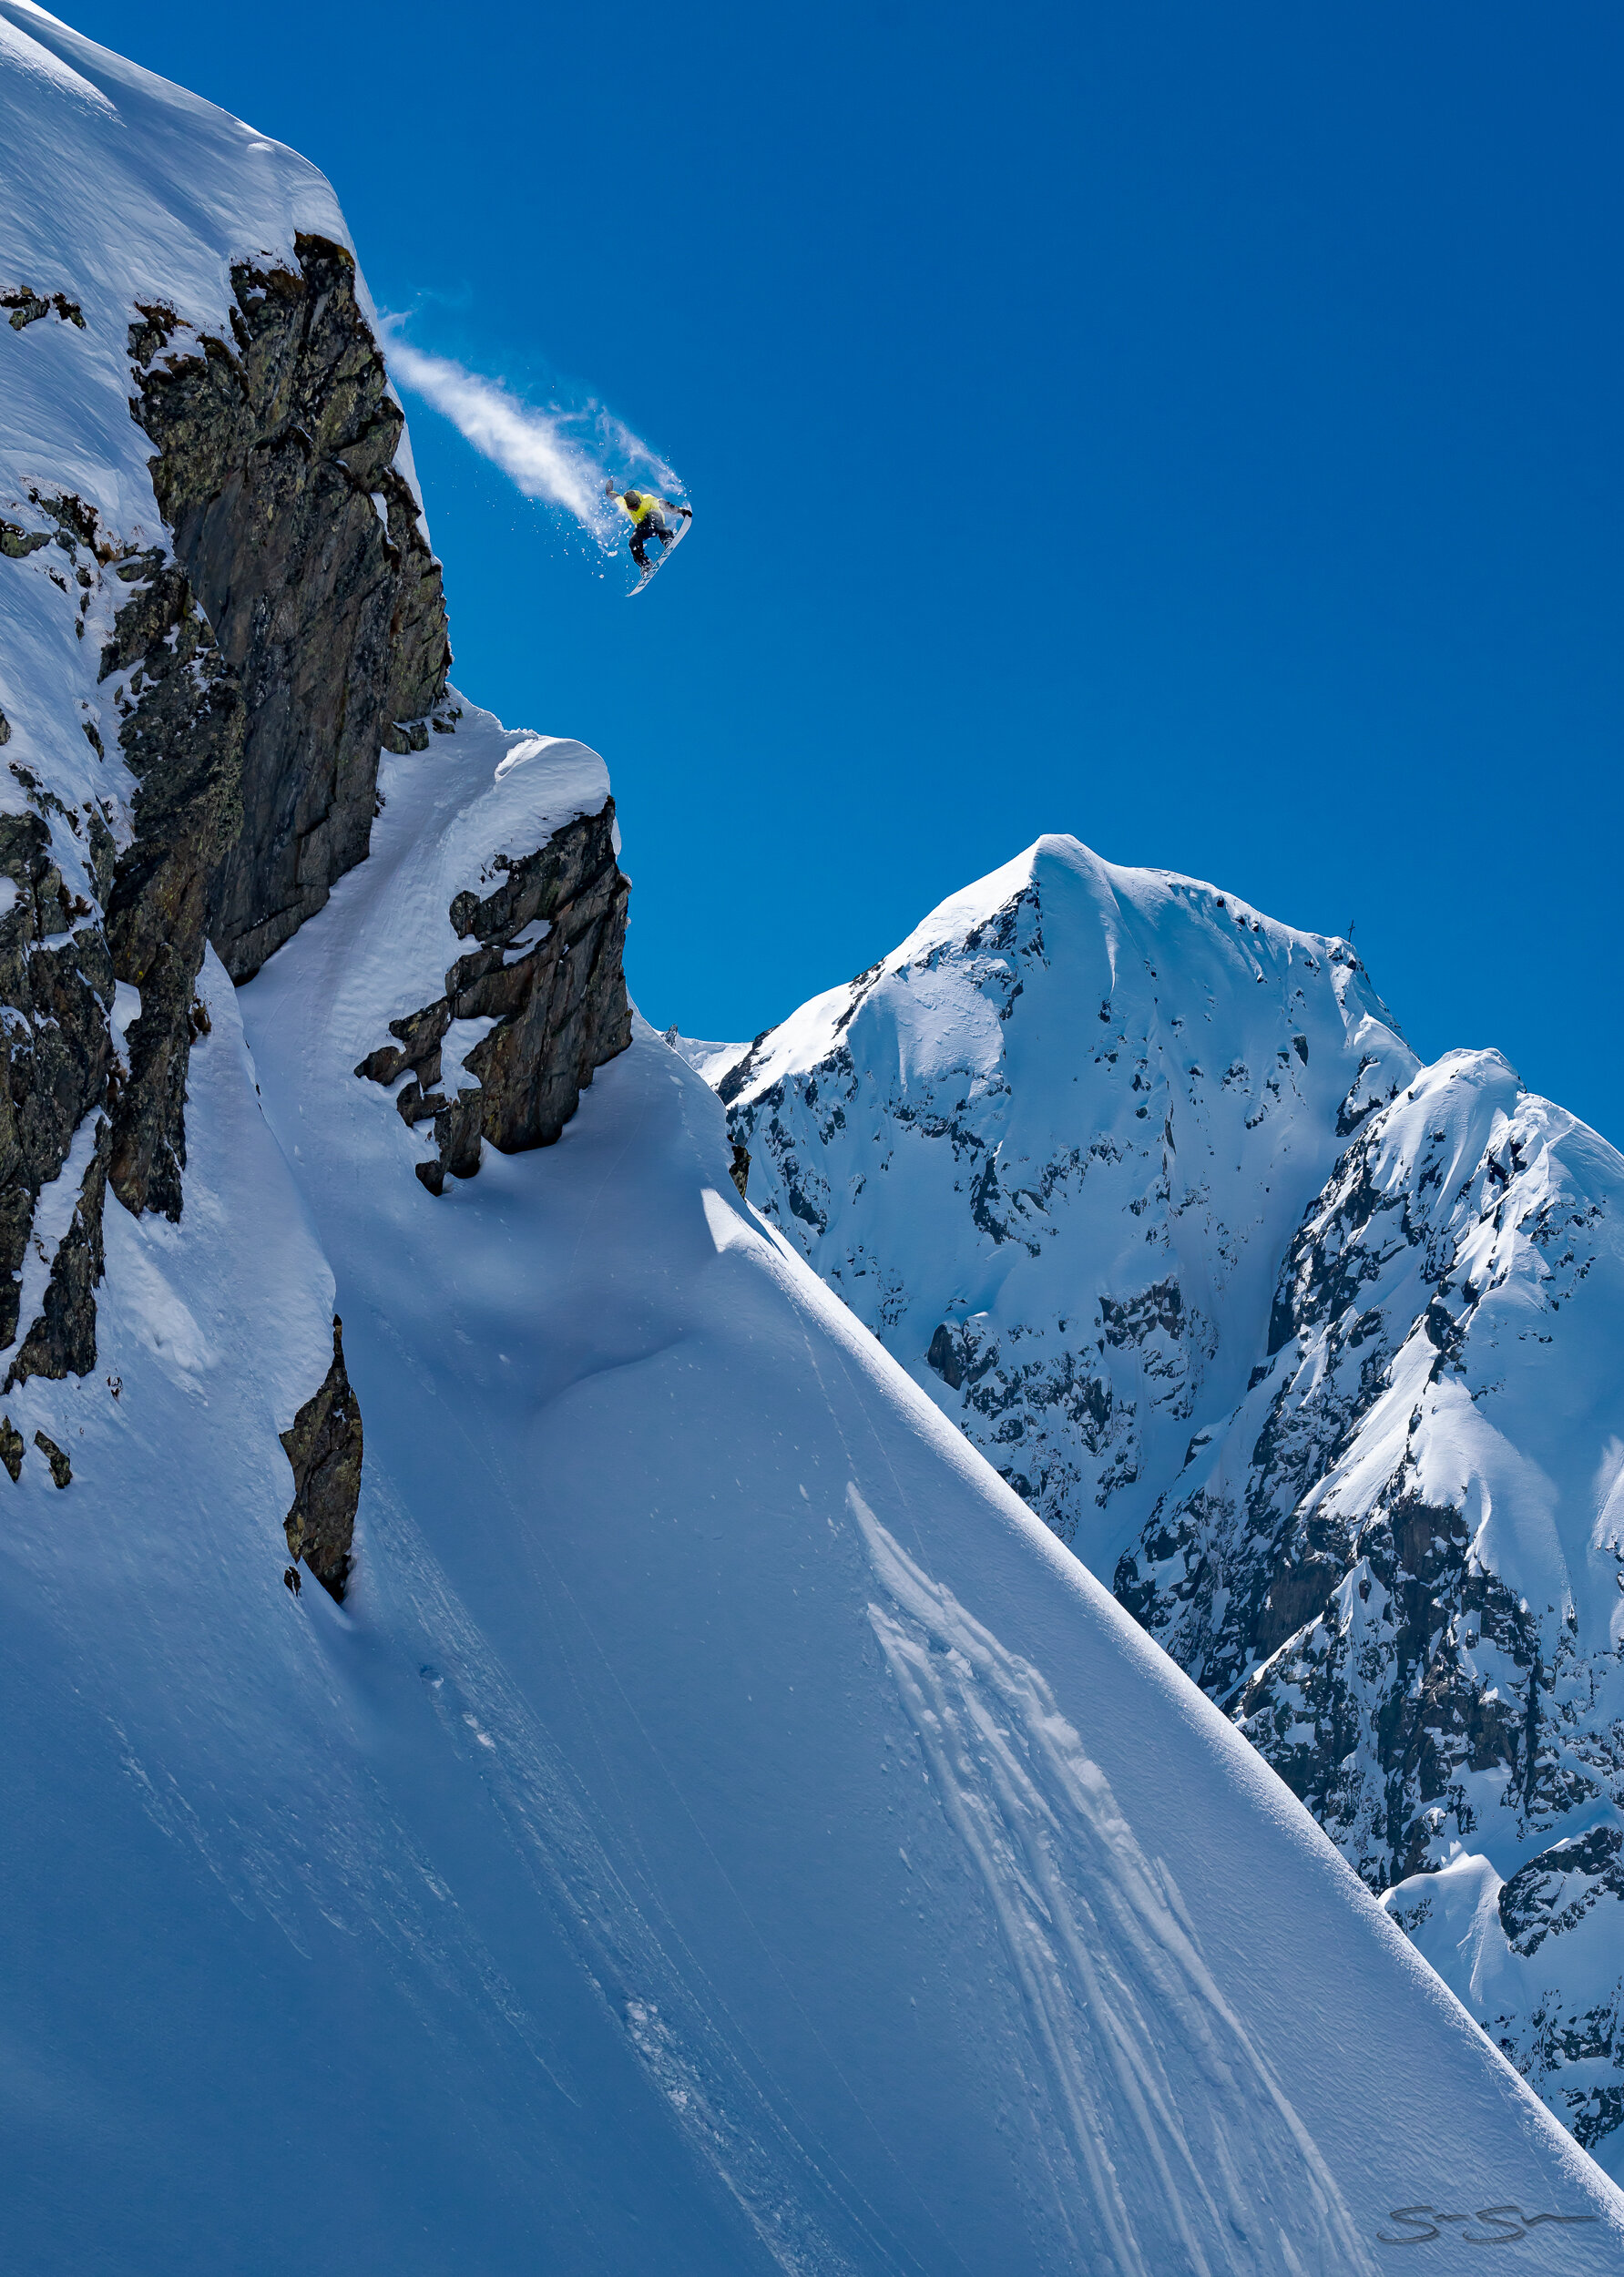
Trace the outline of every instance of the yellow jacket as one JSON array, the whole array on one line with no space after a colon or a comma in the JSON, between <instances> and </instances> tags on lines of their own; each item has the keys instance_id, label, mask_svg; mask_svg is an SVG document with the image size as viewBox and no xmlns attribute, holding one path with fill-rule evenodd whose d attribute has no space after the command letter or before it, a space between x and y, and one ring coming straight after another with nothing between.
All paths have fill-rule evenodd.
<instances>
[{"instance_id":1,"label":"yellow jacket","mask_svg":"<svg viewBox=\"0 0 1624 2277\"><path fill-rule=\"evenodd\" d=\"M664 502L649 492L629 491L624 494L618 494L618 502L623 510L635 523L639 524L649 519L662 507Z\"/></svg>"}]
</instances>

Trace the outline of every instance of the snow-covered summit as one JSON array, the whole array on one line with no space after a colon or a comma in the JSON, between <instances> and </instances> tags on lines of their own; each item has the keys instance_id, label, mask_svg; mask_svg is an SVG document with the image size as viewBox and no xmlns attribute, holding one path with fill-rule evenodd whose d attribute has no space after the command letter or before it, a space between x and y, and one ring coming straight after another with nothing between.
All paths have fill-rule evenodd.
<instances>
[{"instance_id":1,"label":"snow-covered summit","mask_svg":"<svg viewBox=\"0 0 1624 2277\"><path fill-rule=\"evenodd\" d=\"M1064 1538L1107 1572L1194 1433L1234 1404L1256 1356L1226 1329L1266 1314L1282 1251L1350 1130L1417 1065L1347 944L1284 928L1212 886L1162 872L1115 868L1069 838L1052 836L943 904L875 968L810 1002L713 1079L755 1164L750 1193Z\"/></svg>"}]
</instances>

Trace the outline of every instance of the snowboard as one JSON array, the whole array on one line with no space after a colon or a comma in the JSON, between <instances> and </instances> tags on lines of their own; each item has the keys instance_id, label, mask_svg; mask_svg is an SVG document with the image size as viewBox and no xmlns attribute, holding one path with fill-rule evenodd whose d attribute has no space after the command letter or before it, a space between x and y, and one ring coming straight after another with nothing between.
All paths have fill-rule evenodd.
<instances>
[{"instance_id":1,"label":"snowboard","mask_svg":"<svg viewBox=\"0 0 1624 2277\"><path fill-rule=\"evenodd\" d=\"M649 567L640 575L638 583L626 597L635 597L643 591L675 551L691 526L692 518L690 515L678 516L670 541L651 556ZM658 540L649 540L651 546L658 546Z\"/></svg>"}]
</instances>

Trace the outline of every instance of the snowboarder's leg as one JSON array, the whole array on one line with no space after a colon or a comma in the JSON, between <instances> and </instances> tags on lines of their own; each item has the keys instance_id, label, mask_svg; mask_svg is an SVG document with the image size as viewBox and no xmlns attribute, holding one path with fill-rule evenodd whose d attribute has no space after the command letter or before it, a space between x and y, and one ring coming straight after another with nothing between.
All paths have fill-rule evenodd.
<instances>
[{"instance_id":1,"label":"snowboarder's leg","mask_svg":"<svg viewBox=\"0 0 1624 2277\"><path fill-rule=\"evenodd\" d=\"M645 550L646 525L635 526L630 540L630 550L632 557L645 576L649 574L649 567Z\"/></svg>"}]
</instances>

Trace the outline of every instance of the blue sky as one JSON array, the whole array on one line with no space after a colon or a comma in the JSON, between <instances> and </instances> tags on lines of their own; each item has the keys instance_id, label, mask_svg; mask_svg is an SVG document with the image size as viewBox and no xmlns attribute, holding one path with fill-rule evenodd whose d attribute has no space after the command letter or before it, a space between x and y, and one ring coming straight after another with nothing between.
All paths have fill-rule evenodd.
<instances>
[{"instance_id":1,"label":"blue sky","mask_svg":"<svg viewBox=\"0 0 1624 2277\"><path fill-rule=\"evenodd\" d=\"M697 508L684 554L635 608L433 412L414 411L414 437L450 600L459 683L511 721L582 736L611 764L634 886L630 981L648 1016L704 1036L748 1036L891 947L935 902L1047 830L1071 831L1108 857L1209 876L1285 920L1327 931L1346 926L1419 1051L1495 1042L1540 1087L1624 1141L1617 929L1624 625L1620 136L1624 22L1614 6L1140 5L863 5L434 8L370 0L240 11L173 1L68 8L75 24L297 144L333 179L380 302L414 312L414 341L540 395L556 375L592 390L672 460Z\"/></svg>"}]
</instances>

